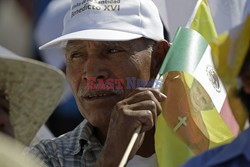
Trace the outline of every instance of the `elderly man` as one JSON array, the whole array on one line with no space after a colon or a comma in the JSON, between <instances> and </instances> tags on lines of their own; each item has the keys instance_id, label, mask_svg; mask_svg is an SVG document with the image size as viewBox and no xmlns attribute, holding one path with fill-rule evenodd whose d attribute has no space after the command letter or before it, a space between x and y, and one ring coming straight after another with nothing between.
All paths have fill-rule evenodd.
<instances>
[{"instance_id":1,"label":"elderly man","mask_svg":"<svg viewBox=\"0 0 250 167\"><path fill-rule=\"evenodd\" d=\"M66 67L66 74L73 91L79 110L86 119L86 123L82 123L74 130L54 140L47 140L42 142L33 148L32 152L39 156L48 166L118 166L132 135L137 128L141 125L141 130L139 136L130 156L131 161L128 162L128 166L157 166L157 162L154 147L154 127L157 116L161 111L160 103L166 99L165 95L156 90L148 88L152 86L152 82L144 83L139 83L145 88L138 88L131 86L133 79L142 79L149 80L155 78L167 51L169 46L163 36L163 27L156 7L151 0L72 0L70 11L66 15L64 21L64 30L62 36L42 46L42 49L54 45L65 47Z\"/></svg>"}]
</instances>

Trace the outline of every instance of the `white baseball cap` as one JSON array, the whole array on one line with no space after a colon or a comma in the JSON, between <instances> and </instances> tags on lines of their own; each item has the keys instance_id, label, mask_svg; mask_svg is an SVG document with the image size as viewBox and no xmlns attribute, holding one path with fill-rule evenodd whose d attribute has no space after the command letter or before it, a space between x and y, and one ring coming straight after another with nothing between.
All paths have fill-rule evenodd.
<instances>
[{"instance_id":1,"label":"white baseball cap","mask_svg":"<svg viewBox=\"0 0 250 167\"><path fill-rule=\"evenodd\" d=\"M57 46L64 47L68 40L87 40L110 41L125 41L135 39L142 37L148 38L157 41L164 39L163 30L163 25L161 21L159 13L154 3L150 0L72 0L70 9L67 13L64 18L64 27L63 31L62 36L55 39L51 41L40 47L40 49Z\"/></svg>"}]
</instances>

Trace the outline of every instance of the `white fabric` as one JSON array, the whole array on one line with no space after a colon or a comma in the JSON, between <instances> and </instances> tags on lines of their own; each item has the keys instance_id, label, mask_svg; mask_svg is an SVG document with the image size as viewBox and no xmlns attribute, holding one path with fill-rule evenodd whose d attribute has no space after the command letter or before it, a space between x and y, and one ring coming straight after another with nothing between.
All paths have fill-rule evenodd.
<instances>
[{"instance_id":1,"label":"white fabric","mask_svg":"<svg viewBox=\"0 0 250 167\"><path fill-rule=\"evenodd\" d=\"M156 5L159 9L160 14L163 22L169 33L170 38L170 42L174 38L176 31L179 26L181 26L185 27L186 24L191 15L196 4L197 0L154 0L154 1Z\"/></svg>"},{"instance_id":2,"label":"white fabric","mask_svg":"<svg viewBox=\"0 0 250 167\"><path fill-rule=\"evenodd\" d=\"M214 20L215 26L218 34L220 34L242 23L242 18L245 2L246 4L246 0L208 0L210 7L212 16Z\"/></svg>"},{"instance_id":3,"label":"white fabric","mask_svg":"<svg viewBox=\"0 0 250 167\"><path fill-rule=\"evenodd\" d=\"M71 5L71 9L67 13L64 19L64 28L62 36L40 47L42 49L47 47L51 47L60 44L60 46L69 40L75 40L79 39L84 40L117 41L121 41L130 40L142 37L144 37L158 41L164 39L163 32L163 26L157 8L151 0L100 0L96 1L80 0L72 0Z\"/></svg>"},{"instance_id":4,"label":"white fabric","mask_svg":"<svg viewBox=\"0 0 250 167\"><path fill-rule=\"evenodd\" d=\"M164 24L168 31L170 36L171 41L174 37L177 29L180 26L186 26L187 23L192 14L197 1L198 0L163 0L153 0L158 8L159 8L160 14ZM242 19L243 11L246 1L248 1L248 5L249 4L249 0L207 0L210 6L211 12L218 34L219 34L236 26L242 23Z\"/></svg>"},{"instance_id":5,"label":"white fabric","mask_svg":"<svg viewBox=\"0 0 250 167\"><path fill-rule=\"evenodd\" d=\"M136 155L130 160L126 166L127 167L157 167L158 165L157 161L156 154L153 154L153 155L147 158L142 157L138 155Z\"/></svg>"}]
</instances>

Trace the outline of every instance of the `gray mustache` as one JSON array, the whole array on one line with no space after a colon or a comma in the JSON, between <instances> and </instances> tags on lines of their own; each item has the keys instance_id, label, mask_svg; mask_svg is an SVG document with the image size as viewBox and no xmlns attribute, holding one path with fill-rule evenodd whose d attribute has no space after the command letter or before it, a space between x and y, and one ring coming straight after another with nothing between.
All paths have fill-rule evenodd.
<instances>
[{"instance_id":1,"label":"gray mustache","mask_svg":"<svg viewBox=\"0 0 250 167\"><path fill-rule=\"evenodd\" d=\"M90 89L82 88L78 91L77 95L80 97L85 97L89 95L98 94L111 94L122 95L124 91L123 89Z\"/></svg>"}]
</instances>

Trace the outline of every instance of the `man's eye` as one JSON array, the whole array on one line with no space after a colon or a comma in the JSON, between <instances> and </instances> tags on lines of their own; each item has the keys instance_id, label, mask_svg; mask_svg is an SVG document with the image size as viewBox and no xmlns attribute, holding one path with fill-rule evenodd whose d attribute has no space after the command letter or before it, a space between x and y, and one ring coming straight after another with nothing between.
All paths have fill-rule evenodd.
<instances>
[{"instance_id":1,"label":"man's eye","mask_svg":"<svg viewBox=\"0 0 250 167\"><path fill-rule=\"evenodd\" d=\"M119 51L116 49L110 49L109 48L108 53L117 53Z\"/></svg>"},{"instance_id":2,"label":"man's eye","mask_svg":"<svg viewBox=\"0 0 250 167\"><path fill-rule=\"evenodd\" d=\"M71 59L80 58L82 55L78 53L73 53L70 55Z\"/></svg>"},{"instance_id":3,"label":"man's eye","mask_svg":"<svg viewBox=\"0 0 250 167\"><path fill-rule=\"evenodd\" d=\"M119 53L124 51L121 49L109 49L108 52L110 54Z\"/></svg>"}]
</instances>

